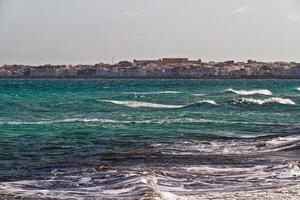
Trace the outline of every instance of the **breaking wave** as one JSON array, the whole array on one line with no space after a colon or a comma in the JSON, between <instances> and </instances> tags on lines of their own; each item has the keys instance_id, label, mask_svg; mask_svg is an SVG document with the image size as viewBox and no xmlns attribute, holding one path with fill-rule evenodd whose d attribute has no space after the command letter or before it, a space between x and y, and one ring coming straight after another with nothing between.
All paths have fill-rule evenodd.
<instances>
[{"instance_id":1,"label":"breaking wave","mask_svg":"<svg viewBox=\"0 0 300 200\"><path fill-rule=\"evenodd\" d=\"M248 141L242 142L235 141L220 142L196 141L192 142L184 141L173 144L158 144L152 148L136 152L117 152L124 158L131 159L135 155L154 156L155 160L164 159L163 165L158 166L152 163L147 164L131 163L124 165L111 164L97 165L89 168L73 169L55 169L41 179L4 182L0 184L0 193L8 197L19 199L50 199L54 197L60 199L148 199L166 200L209 199L228 199L266 199L298 199L299 193L300 161L296 160L281 160L270 162L265 162L261 155L257 159L253 159L253 154L285 150L299 146L299 135L290 137L281 137L270 140L252 142ZM243 165L247 159L251 160L251 164ZM283 187L289 187L286 192L282 192ZM276 195L283 193L288 194L283 196ZM280 190L274 191L275 187ZM100 155L106 158L105 154ZM109 156L115 159L110 153Z\"/></svg>"},{"instance_id":2,"label":"breaking wave","mask_svg":"<svg viewBox=\"0 0 300 200\"><path fill-rule=\"evenodd\" d=\"M300 91L300 87L298 87L297 90Z\"/></svg>"},{"instance_id":3,"label":"breaking wave","mask_svg":"<svg viewBox=\"0 0 300 200\"><path fill-rule=\"evenodd\" d=\"M178 108L182 108L186 106L184 105L170 105L154 103L143 102L133 101L125 101L107 100L101 100L104 102L110 103L118 105L121 105L133 108L138 108L142 107L147 108L167 108L171 109Z\"/></svg>"},{"instance_id":4,"label":"breaking wave","mask_svg":"<svg viewBox=\"0 0 300 200\"><path fill-rule=\"evenodd\" d=\"M273 189L288 183L298 183L295 179L299 177L299 162L283 162L276 165L255 165L242 167L231 165L220 166L206 165L175 166L171 168L167 167L161 168L147 167L124 167L117 170L108 169L99 171L83 169L84 170L69 170L72 172L67 172L60 170L52 171L51 175L41 180L31 180L25 181L7 182L0 185L0 190L5 194L13 196L17 199L50 199L54 197L61 199L83 199L87 197L90 199L142 199L167 200L226 199L237 199L298 199L299 189L299 185L291 186L286 189L286 193L292 195L276 195L283 193ZM63 183L68 187L65 191L56 186ZM256 186L260 186L263 190L258 191ZM236 181L232 183L227 183L234 178Z\"/></svg>"},{"instance_id":5,"label":"breaking wave","mask_svg":"<svg viewBox=\"0 0 300 200\"><path fill-rule=\"evenodd\" d=\"M277 97L272 97L274 98L262 99L246 98L241 98L237 101L238 103L255 104L259 105L268 104L276 104L291 105L295 105L296 103L290 99L286 99Z\"/></svg>"},{"instance_id":6,"label":"breaking wave","mask_svg":"<svg viewBox=\"0 0 300 200\"><path fill-rule=\"evenodd\" d=\"M196 102L198 103L202 104L200 103L205 103L213 105L219 105L213 100L203 100Z\"/></svg>"},{"instance_id":7,"label":"breaking wave","mask_svg":"<svg viewBox=\"0 0 300 200\"><path fill-rule=\"evenodd\" d=\"M205 96L207 94L198 93L200 94L196 93L193 93L190 95L195 96Z\"/></svg>"},{"instance_id":8,"label":"breaking wave","mask_svg":"<svg viewBox=\"0 0 300 200\"><path fill-rule=\"evenodd\" d=\"M231 89L228 89L224 92L230 92L241 95L246 95L244 96L257 94L264 95L268 95L268 96L272 95L272 92L266 89L252 90L234 90L230 88Z\"/></svg>"},{"instance_id":9,"label":"breaking wave","mask_svg":"<svg viewBox=\"0 0 300 200\"><path fill-rule=\"evenodd\" d=\"M202 100L195 103L193 103L185 105L176 105L162 104L145 102L133 101L125 101L107 100L101 100L104 102L110 103L118 105L122 105L127 107L136 108L165 108L169 109L182 108L191 106L199 104L204 104L219 105L213 100Z\"/></svg>"},{"instance_id":10,"label":"breaking wave","mask_svg":"<svg viewBox=\"0 0 300 200\"><path fill-rule=\"evenodd\" d=\"M169 145L155 145L156 148L164 154L189 155L199 154L206 155L238 155L243 154L248 155L265 153L270 152L290 151L293 150L300 149L300 136L288 136L286 137L279 137L272 139L253 142L249 141L230 141L226 142L222 141L210 141L212 142L204 141L184 141Z\"/></svg>"}]
</instances>

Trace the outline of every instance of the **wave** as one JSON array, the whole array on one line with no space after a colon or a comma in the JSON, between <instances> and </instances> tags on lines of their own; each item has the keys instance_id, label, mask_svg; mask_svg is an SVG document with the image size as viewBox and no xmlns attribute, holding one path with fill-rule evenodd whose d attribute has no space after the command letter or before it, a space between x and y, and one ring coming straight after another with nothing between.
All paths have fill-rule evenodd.
<instances>
[{"instance_id":1,"label":"wave","mask_svg":"<svg viewBox=\"0 0 300 200\"><path fill-rule=\"evenodd\" d=\"M197 94L195 93L190 94L193 96L205 96L207 94L200 94L202 93Z\"/></svg>"},{"instance_id":2,"label":"wave","mask_svg":"<svg viewBox=\"0 0 300 200\"><path fill-rule=\"evenodd\" d=\"M120 105L121 105L133 108L138 108L142 107L147 108L167 108L171 109L178 108L182 108L186 106L184 105L170 105L154 103L143 102L133 101L125 101L107 100L101 100L104 102Z\"/></svg>"},{"instance_id":3,"label":"wave","mask_svg":"<svg viewBox=\"0 0 300 200\"><path fill-rule=\"evenodd\" d=\"M277 199L298 199L300 186L298 182L299 172L299 162L293 161L280 162L277 164L260 164L240 166L236 164L228 164L228 160L225 164L221 165L201 164L186 164L167 166L162 166L156 167L150 164L143 166L123 166L119 167L109 166L105 169L100 171L87 169L54 170L47 176L40 180L24 180L12 182L5 182L0 185L0 189L4 197L19 199L83 199L87 198L92 199L145 199L168 200L207 199L242 199L260 199L264 198ZM62 182L63 186L57 187ZM283 186L289 188L283 190Z\"/></svg>"},{"instance_id":4,"label":"wave","mask_svg":"<svg viewBox=\"0 0 300 200\"><path fill-rule=\"evenodd\" d=\"M1 125L45 125L49 124L66 123L80 122L87 123L97 123L95 122L104 123L119 123L119 121L106 119L88 118L67 118L69 119L58 120L40 121L4 121L0 122Z\"/></svg>"},{"instance_id":5,"label":"wave","mask_svg":"<svg viewBox=\"0 0 300 200\"><path fill-rule=\"evenodd\" d=\"M223 165L214 165L209 163L191 164L187 164L183 162L174 166L164 165L158 167L154 165L148 164L144 166L138 166L124 165L117 167L108 165L103 170L77 169L64 169L52 170L49 175L39 180L23 180L11 182L5 182L0 185L1 194L9 199L49 199L88 199L147 199L166 200L211 199L228 199L250 199L269 199L298 199L300 186L298 179L300 175L299 167L300 165L299 161L286 161L273 164L258 163L246 165L229 164L227 160ZM58 188L56 184L64 184ZM289 188L285 190L283 186ZM278 196L277 194L285 194Z\"/></svg>"},{"instance_id":6,"label":"wave","mask_svg":"<svg viewBox=\"0 0 300 200\"><path fill-rule=\"evenodd\" d=\"M123 92L123 94L137 94L144 95L159 94L180 94L183 92L175 91L160 91L158 92Z\"/></svg>"},{"instance_id":7,"label":"wave","mask_svg":"<svg viewBox=\"0 0 300 200\"><path fill-rule=\"evenodd\" d=\"M280 123L260 122L237 121L229 121L221 120L205 119L183 118L150 119L136 120L113 120L109 119L87 118L68 118L66 119L59 120L37 121L2 121L1 120L0 125L46 125L50 124L69 123L88 123L111 124L164 124L174 124L178 123L185 124L198 124L202 123L207 124L205 123L216 124L235 124L254 125L271 126L269 125L289 126L289 124ZM224 136L224 134L217 134L216 132L216 135ZM257 137L252 135L248 137ZM241 137L243 137L242 134Z\"/></svg>"},{"instance_id":8,"label":"wave","mask_svg":"<svg viewBox=\"0 0 300 200\"><path fill-rule=\"evenodd\" d=\"M300 91L300 87L298 87L297 90Z\"/></svg>"},{"instance_id":9,"label":"wave","mask_svg":"<svg viewBox=\"0 0 300 200\"><path fill-rule=\"evenodd\" d=\"M239 103L254 104L260 105L267 104L276 104L291 105L295 105L296 103L290 99L286 99L277 97L272 97L274 98L262 99L246 98L241 98L237 101L235 101Z\"/></svg>"},{"instance_id":10,"label":"wave","mask_svg":"<svg viewBox=\"0 0 300 200\"><path fill-rule=\"evenodd\" d=\"M228 89L224 92L230 92L241 95L246 95L244 96L257 94L264 95L268 95L268 96L272 95L272 92L266 89L252 90L234 90L230 88L231 89Z\"/></svg>"},{"instance_id":11,"label":"wave","mask_svg":"<svg viewBox=\"0 0 300 200\"><path fill-rule=\"evenodd\" d=\"M174 144L156 145L154 147L165 154L188 155L193 155L197 154L206 155L226 155L230 154L234 155L239 154L245 154L245 155L266 153L270 152L274 152L291 151L300 149L300 136L288 136L286 137L278 137L273 139L265 140L261 140L251 141L251 137L249 141L203 141L187 141L179 142Z\"/></svg>"},{"instance_id":12,"label":"wave","mask_svg":"<svg viewBox=\"0 0 300 200\"><path fill-rule=\"evenodd\" d=\"M171 109L182 108L191 106L199 104L204 104L219 105L213 100L202 100L195 103L193 103L185 105L178 105L162 104L145 102L133 101L126 101L108 100L103 100L101 101L118 105L121 105L132 108L164 108Z\"/></svg>"},{"instance_id":13,"label":"wave","mask_svg":"<svg viewBox=\"0 0 300 200\"><path fill-rule=\"evenodd\" d=\"M265 146L266 146L269 148L266 150L271 151L286 151L291 150L300 149L300 137L298 136L289 136L287 137L279 137L265 142Z\"/></svg>"},{"instance_id":14,"label":"wave","mask_svg":"<svg viewBox=\"0 0 300 200\"><path fill-rule=\"evenodd\" d=\"M197 102L196 104L200 104L198 103L202 104L200 103L205 103L213 105L220 105L218 104L213 100L207 99L206 100L202 100ZM192 103L191 105L193 105Z\"/></svg>"}]
</instances>

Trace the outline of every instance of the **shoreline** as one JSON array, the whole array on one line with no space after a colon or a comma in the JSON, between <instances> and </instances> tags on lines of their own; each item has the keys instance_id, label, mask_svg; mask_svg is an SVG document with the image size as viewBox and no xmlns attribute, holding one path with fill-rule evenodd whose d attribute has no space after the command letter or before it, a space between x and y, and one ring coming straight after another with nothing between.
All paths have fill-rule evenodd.
<instances>
[{"instance_id":1,"label":"shoreline","mask_svg":"<svg viewBox=\"0 0 300 200\"><path fill-rule=\"evenodd\" d=\"M181 77L0 77L0 80L300 80L300 77L294 77L296 78L288 77L244 77L240 78L224 77L213 77L201 78Z\"/></svg>"}]
</instances>

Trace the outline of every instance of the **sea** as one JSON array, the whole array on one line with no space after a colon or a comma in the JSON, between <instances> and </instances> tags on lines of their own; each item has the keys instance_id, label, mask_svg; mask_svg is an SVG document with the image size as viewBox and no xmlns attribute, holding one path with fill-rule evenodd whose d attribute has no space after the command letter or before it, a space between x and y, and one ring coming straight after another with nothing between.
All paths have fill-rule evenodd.
<instances>
[{"instance_id":1,"label":"sea","mask_svg":"<svg viewBox=\"0 0 300 200\"><path fill-rule=\"evenodd\" d=\"M300 80L0 80L0 199L142 199L146 200L229 199L300 199Z\"/></svg>"}]
</instances>

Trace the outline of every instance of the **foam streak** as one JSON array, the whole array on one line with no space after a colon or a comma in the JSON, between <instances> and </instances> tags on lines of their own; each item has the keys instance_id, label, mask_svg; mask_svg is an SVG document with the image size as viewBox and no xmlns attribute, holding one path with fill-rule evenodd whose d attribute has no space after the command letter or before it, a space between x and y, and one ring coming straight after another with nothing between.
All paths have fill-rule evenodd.
<instances>
[{"instance_id":1,"label":"foam streak","mask_svg":"<svg viewBox=\"0 0 300 200\"><path fill-rule=\"evenodd\" d=\"M231 89L226 90L226 92L230 92L241 95L246 95L244 96L251 95L259 94L262 95L268 95L268 96L272 95L272 92L268 90L264 89L254 90L234 90L230 88Z\"/></svg>"}]
</instances>

